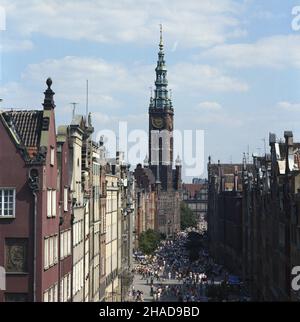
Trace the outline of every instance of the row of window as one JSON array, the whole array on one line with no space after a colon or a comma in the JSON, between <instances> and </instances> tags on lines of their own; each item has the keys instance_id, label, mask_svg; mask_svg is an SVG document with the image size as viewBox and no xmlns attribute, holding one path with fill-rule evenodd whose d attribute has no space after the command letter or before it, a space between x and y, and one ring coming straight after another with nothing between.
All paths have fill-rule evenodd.
<instances>
[{"instance_id":1,"label":"row of window","mask_svg":"<svg viewBox=\"0 0 300 322\"><path fill-rule=\"evenodd\" d=\"M15 216L16 193L16 190L12 188L1 188L0 191L0 217L11 217ZM47 192L47 216L48 218L55 217L57 212L56 205L56 197L57 195L56 190L52 189L48 189ZM64 212L68 211L68 188L64 188Z\"/></svg>"},{"instance_id":2,"label":"row of window","mask_svg":"<svg viewBox=\"0 0 300 322\"><path fill-rule=\"evenodd\" d=\"M55 236L48 237L44 239L44 268L47 269L51 267L56 264L57 264L58 260L58 235L53 235Z\"/></svg>"},{"instance_id":3,"label":"row of window","mask_svg":"<svg viewBox=\"0 0 300 322\"><path fill-rule=\"evenodd\" d=\"M75 246L82 242L83 240L83 220L81 220L74 223L73 228L73 246Z\"/></svg>"},{"instance_id":4,"label":"row of window","mask_svg":"<svg viewBox=\"0 0 300 322\"><path fill-rule=\"evenodd\" d=\"M60 255L62 259L70 255L71 255L71 230L67 230L67 231L62 232L61 236L60 245Z\"/></svg>"},{"instance_id":5,"label":"row of window","mask_svg":"<svg viewBox=\"0 0 300 322\"><path fill-rule=\"evenodd\" d=\"M71 298L71 273L69 273L63 277L61 281L60 297L62 302L66 302L70 300Z\"/></svg>"},{"instance_id":6,"label":"row of window","mask_svg":"<svg viewBox=\"0 0 300 322\"><path fill-rule=\"evenodd\" d=\"M74 267L73 270L73 294L77 294L80 291L84 284L84 262L82 258Z\"/></svg>"},{"instance_id":7,"label":"row of window","mask_svg":"<svg viewBox=\"0 0 300 322\"><path fill-rule=\"evenodd\" d=\"M57 282L56 284L52 286L47 290L44 293L44 297L43 301L46 302L58 302L58 287Z\"/></svg>"}]
</instances>

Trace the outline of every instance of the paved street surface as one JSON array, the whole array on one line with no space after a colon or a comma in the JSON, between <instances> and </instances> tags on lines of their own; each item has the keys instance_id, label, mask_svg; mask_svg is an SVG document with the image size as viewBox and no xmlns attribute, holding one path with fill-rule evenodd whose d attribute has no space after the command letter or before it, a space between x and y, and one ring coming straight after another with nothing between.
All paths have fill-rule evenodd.
<instances>
[{"instance_id":1,"label":"paved street surface","mask_svg":"<svg viewBox=\"0 0 300 322\"><path fill-rule=\"evenodd\" d=\"M222 267L214 262L203 245L202 240L200 235L194 232L182 232L176 235L175 240L162 241L155 253L151 256L137 256L133 271L134 275L134 279L131 290L128 295L129 301L160 302L205 302L209 300L222 300L226 301L230 300L237 301L241 300L240 286L237 287L239 295L232 298L230 293L232 289L228 288L228 272ZM203 246L199 247L200 243ZM224 286L220 287L221 283Z\"/></svg>"},{"instance_id":2,"label":"paved street surface","mask_svg":"<svg viewBox=\"0 0 300 322\"><path fill-rule=\"evenodd\" d=\"M133 284L136 291L140 290L139 291L143 292L144 303L145 302L153 302L153 296L150 295L151 288L149 282L147 286L147 281L144 279L142 279L142 275L138 274L135 274ZM159 285L165 285L163 286L170 285L174 285L183 284L173 279L172 280L168 280L159 282L154 282L154 286L155 288ZM179 300L178 299L170 294L165 296L160 299L161 302L168 302L166 301L176 302Z\"/></svg>"}]
</instances>

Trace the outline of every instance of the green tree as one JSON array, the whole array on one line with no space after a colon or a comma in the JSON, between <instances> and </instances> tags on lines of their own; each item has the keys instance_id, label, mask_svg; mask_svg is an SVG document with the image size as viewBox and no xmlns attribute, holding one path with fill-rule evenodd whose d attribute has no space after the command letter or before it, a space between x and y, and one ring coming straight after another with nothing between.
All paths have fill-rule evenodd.
<instances>
[{"instance_id":1,"label":"green tree","mask_svg":"<svg viewBox=\"0 0 300 322\"><path fill-rule=\"evenodd\" d=\"M160 233L150 229L142 233L139 238L139 247L140 249L143 253L148 255L153 253L155 251L159 244L162 238L160 234Z\"/></svg>"},{"instance_id":2,"label":"green tree","mask_svg":"<svg viewBox=\"0 0 300 322\"><path fill-rule=\"evenodd\" d=\"M192 210L185 204L187 203L182 202L181 204L180 211L181 225L181 229L184 230L187 228L193 227L197 227L197 220L196 216Z\"/></svg>"}]
</instances>

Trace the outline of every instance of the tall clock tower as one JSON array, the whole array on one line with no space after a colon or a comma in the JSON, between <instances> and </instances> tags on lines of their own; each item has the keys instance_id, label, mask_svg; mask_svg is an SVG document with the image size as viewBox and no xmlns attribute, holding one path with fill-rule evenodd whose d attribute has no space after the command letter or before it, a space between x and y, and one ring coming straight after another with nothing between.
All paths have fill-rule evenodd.
<instances>
[{"instance_id":1,"label":"tall clock tower","mask_svg":"<svg viewBox=\"0 0 300 322\"><path fill-rule=\"evenodd\" d=\"M154 95L151 95L149 109L149 164L152 171L156 178L156 181L161 183L162 190L168 190L172 188L173 184L172 172L173 160L173 125L174 111L168 89L167 70L164 57L164 48L162 34L162 26L160 29L160 39L157 65L156 70L156 77Z\"/></svg>"}]
</instances>

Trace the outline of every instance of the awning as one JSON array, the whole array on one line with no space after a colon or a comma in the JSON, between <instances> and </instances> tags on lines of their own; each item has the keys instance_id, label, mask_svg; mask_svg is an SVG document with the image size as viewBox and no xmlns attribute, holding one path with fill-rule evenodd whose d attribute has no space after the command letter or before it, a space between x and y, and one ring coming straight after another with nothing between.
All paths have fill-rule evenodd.
<instances>
[{"instance_id":1,"label":"awning","mask_svg":"<svg viewBox=\"0 0 300 322\"><path fill-rule=\"evenodd\" d=\"M228 282L228 284L233 285L239 285L241 282L239 277L234 275L229 275Z\"/></svg>"}]
</instances>

